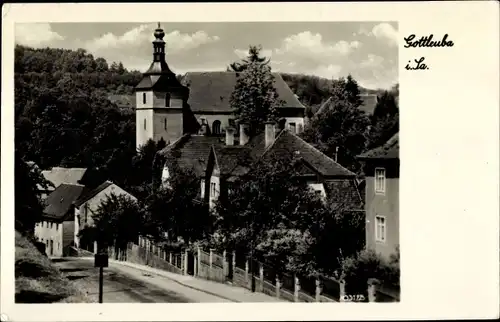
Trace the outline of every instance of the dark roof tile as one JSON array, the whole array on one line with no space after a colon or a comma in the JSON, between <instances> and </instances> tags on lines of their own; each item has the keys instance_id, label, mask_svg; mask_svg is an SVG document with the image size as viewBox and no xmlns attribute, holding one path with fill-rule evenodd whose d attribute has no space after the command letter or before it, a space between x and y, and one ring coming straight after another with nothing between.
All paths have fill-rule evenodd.
<instances>
[{"instance_id":1,"label":"dark roof tile","mask_svg":"<svg viewBox=\"0 0 500 322\"><path fill-rule=\"evenodd\" d=\"M272 153L283 158L292 158L294 154L300 157L315 170L322 175L326 177L355 177L355 174L342 166L308 143L296 135L287 130L283 130L276 138L274 143L266 150L265 154Z\"/></svg>"},{"instance_id":2,"label":"dark roof tile","mask_svg":"<svg viewBox=\"0 0 500 322\"><path fill-rule=\"evenodd\" d=\"M228 175L239 176L245 174L250 168L252 161L250 154L251 148L244 146L220 146L218 147L214 147L215 152L218 166L221 174Z\"/></svg>"},{"instance_id":3,"label":"dark roof tile","mask_svg":"<svg viewBox=\"0 0 500 322\"><path fill-rule=\"evenodd\" d=\"M73 203L78 199L84 190L84 185L61 184L50 194L48 196L45 200L47 206L45 207L44 212L45 217L48 217L60 221L69 220L73 219L73 213L71 212Z\"/></svg>"},{"instance_id":4,"label":"dark roof tile","mask_svg":"<svg viewBox=\"0 0 500 322\"><path fill-rule=\"evenodd\" d=\"M179 167L192 169L197 176L203 176L205 171L211 146L223 146L225 143L222 137L218 137L186 134L178 140L165 148L158 152L159 155L164 157L173 156Z\"/></svg>"}]
</instances>

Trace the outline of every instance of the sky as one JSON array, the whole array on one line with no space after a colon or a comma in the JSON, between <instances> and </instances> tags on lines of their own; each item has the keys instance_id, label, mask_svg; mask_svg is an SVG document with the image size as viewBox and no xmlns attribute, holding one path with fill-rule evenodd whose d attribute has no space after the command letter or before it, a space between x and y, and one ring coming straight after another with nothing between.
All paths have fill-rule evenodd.
<instances>
[{"instance_id":1,"label":"sky","mask_svg":"<svg viewBox=\"0 0 500 322\"><path fill-rule=\"evenodd\" d=\"M314 75L331 79L351 75L364 87L374 89L388 89L398 81L398 62L397 23L391 22L239 22L177 23L159 22L166 33L166 60L174 73L181 74L190 71L224 71L229 64L246 56L249 45L262 45L262 55L270 58L273 71ZM144 23L18 23L15 27L15 43L37 48L44 47L75 49L82 48L93 54L95 58L104 57L110 65L112 61L121 61L127 69L145 71L152 60L152 43L154 30L157 26L157 22Z\"/></svg>"}]
</instances>

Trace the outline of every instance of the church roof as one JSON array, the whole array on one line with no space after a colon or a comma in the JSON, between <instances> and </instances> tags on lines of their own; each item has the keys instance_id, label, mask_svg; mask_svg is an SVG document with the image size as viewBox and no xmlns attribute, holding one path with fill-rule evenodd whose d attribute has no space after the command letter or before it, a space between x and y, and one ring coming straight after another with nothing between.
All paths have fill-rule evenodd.
<instances>
[{"instance_id":1,"label":"church roof","mask_svg":"<svg viewBox=\"0 0 500 322\"><path fill-rule=\"evenodd\" d=\"M190 91L188 103L194 113L213 112L231 112L230 102L231 94L235 87L238 73L234 72L188 72L182 79L183 85L188 86ZM286 102L283 107L294 108L305 108L300 102L286 83L278 73L273 73L275 80L275 87L280 98Z\"/></svg>"},{"instance_id":2,"label":"church roof","mask_svg":"<svg viewBox=\"0 0 500 322\"><path fill-rule=\"evenodd\" d=\"M137 90L141 90L152 89L161 90L166 88L173 89L186 90L180 83L172 72L169 71L169 73L161 74L144 74L143 78L135 88ZM157 64L154 61L153 64Z\"/></svg>"}]
</instances>

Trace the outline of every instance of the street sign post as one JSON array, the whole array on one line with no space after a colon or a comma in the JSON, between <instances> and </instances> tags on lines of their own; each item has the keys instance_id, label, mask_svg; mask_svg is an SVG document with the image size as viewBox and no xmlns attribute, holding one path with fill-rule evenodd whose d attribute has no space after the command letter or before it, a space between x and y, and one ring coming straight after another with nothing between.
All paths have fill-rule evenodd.
<instances>
[{"instance_id":1,"label":"street sign post","mask_svg":"<svg viewBox=\"0 0 500 322\"><path fill-rule=\"evenodd\" d=\"M99 273L99 303L103 303L103 269L104 267L108 267L108 254L106 253L97 253L99 254L95 254L95 267L99 267L100 272Z\"/></svg>"}]
</instances>

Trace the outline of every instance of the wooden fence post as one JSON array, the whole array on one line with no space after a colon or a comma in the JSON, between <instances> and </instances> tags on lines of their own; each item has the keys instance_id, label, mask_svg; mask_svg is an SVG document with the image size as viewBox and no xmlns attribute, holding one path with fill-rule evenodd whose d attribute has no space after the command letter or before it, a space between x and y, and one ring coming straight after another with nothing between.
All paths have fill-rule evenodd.
<instances>
[{"instance_id":1,"label":"wooden fence post","mask_svg":"<svg viewBox=\"0 0 500 322\"><path fill-rule=\"evenodd\" d=\"M185 253L184 256L184 275L188 275L188 250L186 249L184 253Z\"/></svg>"},{"instance_id":2,"label":"wooden fence post","mask_svg":"<svg viewBox=\"0 0 500 322\"><path fill-rule=\"evenodd\" d=\"M209 270L208 279L211 279L212 277L212 269L213 255L213 251L211 248L209 251Z\"/></svg>"},{"instance_id":3,"label":"wooden fence post","mask_svg":"<svg viewBox=\"0 0 500 322\"><path fill-rule=\"evenodd\" d=\"M193 276L196 277L198 276L198 260L196 256L194 259L194 263Z\"/></svg>"},{"instance_id":4,"label":"wooden fence post","mask_svg":"<svg viewBox=\"0 0 500 322\"><path fill-rule=\"evenodd\" d=\"M367 290L368 298L368 302L376 302L376 296L377 288L378 284L379 284L377 280L372 278L373 279L369 279L367 284L368 289Z\"/></svg>"},{"instance_id":5,"label":"wooden fence post","mask_svg":"<svg viewBox=\"0 0 500 322\"><path fill-rule=\"evenodd\" d=\"M248 277L249 273L249 264L247 259L245 262L245 282L246 286L248 283L249 275Z\"/></svg>"},{"instance_id":6,"label":"wooden fence post","mask_svg":"<svg viewBox=\"0 0 500 322\"><path fill-rule=\"evenodd\" d=\"M199 246L197 248L197 271L198 269L197 276L201 275L200 274L201 268L201 250Z\"/></svg>"},{"instance_id":7,"label":"wooden fence post","mask_svg":"<svg viewBox=\"0 0 500 322\"><path fill-rule=\"evenodd\" d=\"M343 279L339 281L339 302L344 302L345 300L345 279L344 281Z\"/></svg>"},{"instance_id":8,"label":"wooden fence post","mask_svg":"<svg viewBox=\"0 0 500 322\"><path fill-rule=\"evenodd\" d=\"M261 263L259 266L259 281L260 281L258 290L259 292L263 292L264 280L264 273L263 266Z\"/></svg>"},{"instance_id":9,"label":"wooden fence post","mask_svg":"<svg viewBox=\"0 0 500 322\"><path fill-rule=\"evenodd\" d=\"M316 285L315 296L316 302L321 302L321 283L319 279L316 279Z\"/></svg>"},{"instance_id":10,"label":"wooden fence post","mask_svg":"<svg viewBox=\"0 0 500 322\"><path fill-rule=\"evenodd\" d=\"M232 260L233 274L234 276L234 272L236 265L236 253L234 250L232 253Z\"/></svg>"},{"instance_id":11,"label":"wooden fence post","mask_svg":"<svg viewBox=\"0 0 500 322\"><path fill-rule=\"evenodd\" d=\"M299 302L299 298L300 284L299 278L294 274L294 300L295 302Z\"/></svg>"},{"instance_id":12,"label":"wooden fence post","mask_svg":"<svg viewBox=\"0 0 500 322\"><path fill-rule=\"evenodd\" d=\"M172 261L173 260L172 256L172 252L169 252L169 263L172 264L173 264Z\"/></svg>"},{"instance_id":13,"label":"wooden fence post","mask_svg":"<svg viewBox=\"0 0 500 322\"><path fill-rule=\"evenodd\" d=\"M227 258L227 253L225 249L223 252L223 269L224 275L227 279L227 277L229 273L229 264Z\"/></svg>"},{"instance_id":14,"label":"wooden fence post","mask_svg":"<svg viewBox=\"0 0 500 322\"><path fill-rule=\"evenodd\" d=\"M276 296L279 300L280 296L280 291L281 285L278 275L276 277L276 285L275 283L276 291Z\"/></svg>"}]
</instances>

